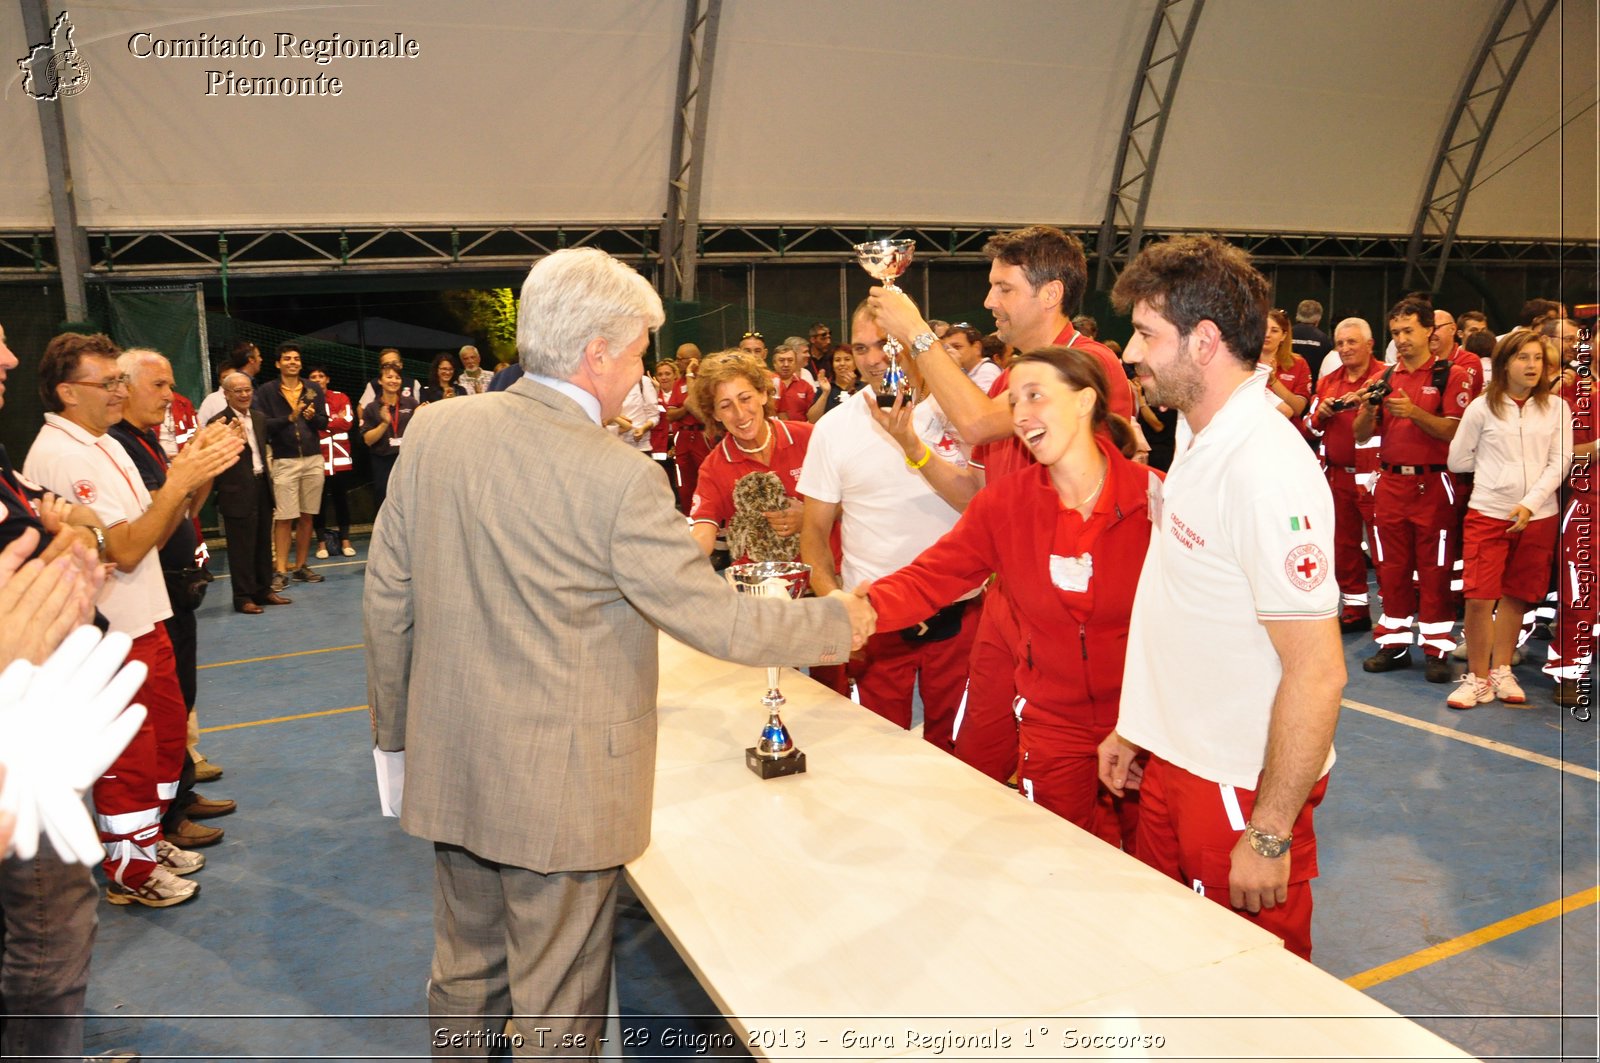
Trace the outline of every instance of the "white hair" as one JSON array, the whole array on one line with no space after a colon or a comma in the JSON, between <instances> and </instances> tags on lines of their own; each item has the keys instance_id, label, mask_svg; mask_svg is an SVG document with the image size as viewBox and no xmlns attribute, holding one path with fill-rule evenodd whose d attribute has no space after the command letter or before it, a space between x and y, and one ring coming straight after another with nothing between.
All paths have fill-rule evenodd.
<instances>
[{"instance_id":1,"label":"white hair","mask_svg":"<svg viewBox=\"0 0 1600 1063\"><path fill-rule=\"evenodd\" d=\"M517 348L525 372L566 380L578 370L586 346L595 338L602 338L615 356L647 329L659 329L665 318L660 297L638 272L597 248L559 250L535 263L524 282L518 311Z\"/></svg>"},{"instance_id":2,"label":"white hair","mask_svg":"<svg viewBox=\"0 0 1600 1063\"><path fill-rule=\"evenodd\" d=\"M1371 342L1374 338L1370 325L1365 319L1357 317L1350 317L1340 321L1335 328L1335 338L1339 332L1348 328L1356 330L1363 341Z\"/></svg>"},{"instance_id":3,"label":"white hair","mask_svg":"<svg viewBox=\"0 0 1600 1063\"><path fill-rule=\"evenodd\" d=\"M123 351L117 360L119 372L131 379L138 379L144 367L157 364L170 370L170 363L166 357L159 352L148 348L131 348Z\"/></svg>"}]
</instances>

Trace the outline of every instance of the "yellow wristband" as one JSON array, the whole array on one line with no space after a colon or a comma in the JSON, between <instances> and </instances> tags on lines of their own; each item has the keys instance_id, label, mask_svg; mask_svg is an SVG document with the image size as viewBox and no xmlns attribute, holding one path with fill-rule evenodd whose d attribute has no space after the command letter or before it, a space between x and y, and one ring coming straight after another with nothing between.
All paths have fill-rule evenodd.
<instances>
[{"instance_id":1,"label":"yellow wristband","mask_svg":"<svg viewBox=\"0 0 1600 1063\"><path fill-rule=\"evenodd\" d=\"M905 459L906 465L913 470L921 470L931 459L932 455L931 448L924 442L923 452L919 460L914 462L909 458Z\"/></svg>"}]
</instances>

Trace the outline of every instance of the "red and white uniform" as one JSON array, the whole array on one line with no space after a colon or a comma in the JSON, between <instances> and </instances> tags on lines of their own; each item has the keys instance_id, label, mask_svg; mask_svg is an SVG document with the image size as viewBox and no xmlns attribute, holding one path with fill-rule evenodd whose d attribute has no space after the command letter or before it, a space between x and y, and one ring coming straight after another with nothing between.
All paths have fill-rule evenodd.
<instances>
[{"instance_id":1,"label":"red and white uniform","mask_svg":"<svg viewBox=\"0 0 1600 1063\"><path fill-rule=\"evenodd\" d=\"M1413 622L1427 657L1440 657L1451 651L1455 608L1450 587L1453 563L1459 552L1457 485L1447 466L1450 442L1429 436L1410 418L1392 418L1380 411L1382 436L1372 539L1383 612L1374 628L1374 640L1383 650L1408 648L1413 640ZM1435 358L1430 356L1419 368L1409 371L1397 364L1391 383L1394 394L1404 393L1423 412L1459 419L1469 402L1469 382L1461 368L1450 366L1442 395L1434 384Z\"/></svg>"},{"instance_id":2,"label":"red and white uniform","mask_svg":"<svg viewBox=\"0 0 1600 1063\"><path fill-rule=\"evenodd\" d=\"M815 425L797 486L804 497L841 506L841 585L847 589L884 577L912 560L954 526L959 514L934 492L920 473L907 467L901 446L876 422L868 406L877 402L871 388L864 388ZM956 715L966 686L969 653L980 610L973 601L963 611L959 634L939 641L909 641L900 630L881 628L864 646L865 668L856 676L861 704L902 727L910 727L913 688L920 686L924 710L924 739L950 750ZM917 433L940 458L962 467L967 461L964 445L951 433L935 401L919 403L912 416ZM978 596L983 580L977 580L941 605Z\"/></svg>"},{"instance_id":3,"label":"red and white uniform","mask_svg":"<svg viewBox=\"0 0 1600 1063\"><path fill-rule=\"evenodd\" d=\"M199 426L195 406L185 397L174 390L171 403L158 430L158 436L161 447L169 461L188 444Z\"/></svg>"},{"instance_id":4,"label":"red and white uniform","mask_svg":"<svg viewBox=\"0 0 1600 1063\"><path fill-rule=\"evenodd\" d=\"M1272 622L1336 617L1340 600L1331 569L1334 519L1331 493L1312 454L1283 416L1260 400L1261 380L1251 375L1188 446L1187 421L1181 421L1176 455L1165 482L1151 488L1149 503L1154 525L1130 620L1118 733L1152 753L1141 784L1137 856L1225 906L1228 902L1225 867L1215 866L1210 854L1222 854L1223 864L1247 824L1248 809L1266 764L1267 737L1284 668L1266 628ZM1310 879L1316 875L1315 837L1310 814L1324 787L1319 783L1294 826L1288 904L1253 915L1238 913L1281 937L1302 957L1310 954ZM1323 776L1335 760L1330 748Z\"/></svg>"},{"instance_id":5,"label":"red and white uniform","mask_svg":"<svg viewBox=\"0 0 1600 1063\"><path fill-rule=\"evenodd\" d=\"M1020 757L1013 737L1012 760L1024 796L1118 845L1125 839L1118 817L1103 815L1097 776L1097 747L1117 721L1129 617L1150 534L1148 483L1160 474L1129 461L1104 438L1100 447L1110 463L1106 481L1088 520L1063 506L1045 468L1037 465L980 491L953 529L906 567L874 583L869 594L882 628L906 627L994 571L1011 587L1009 601L1019 633L1012 658L1020 728Z\"/></svg>"},{"instance_id":6,"label":"red and white uniform","mask_svg":"<svg viewBox=\"0 0 1600 1063\"><path fill-rule=\"evenodd\" d=\"M1590 456L1573 459L1569 474L1566 504L1560 515L1559 614L1543 672L1557 679L1584 681L1590 677L1597 629L1595 538L1600 515L1600 491L1596 491L1600 470L1600 460ZM1591 375L1580 375L1574 386L1562 392L1572 413L1574 446L1593 443L1597 437L1595 403L1600 400L1600 389Z\"/></svg>"},{"instance_id":7,"label":"red and white uniform","mask_svg":"<svg viewBox=\"0 0 1600 1063\"><path fill-rule=\"evenodd\" d=\"M134 638L128 659L145 662L149 673L134 700L147 706L147 718L133 740L94 786L95 817L107 855L103 867L108 877L131 888L142 885L156 865L155 845L161 839L160 817L177 792L187 737L187 706L179 685L172 646L163 622L173 614L156 550L150 550L131 573L117 570L109 577L97 605L112 629ZM122 445L108 435L96 436L55 413L49 413L24 462L24 476L58 495L92 508L108 530L140 518L152 503L135 464Z\"/></svg>"},{"instance_id":8,"label":"red and white uniform","mask_svg":"<svg viewBox=\"0 0 1600 1063\"><path fill-rule=\"evenodd\" d=\"M674 458L679 475L678 492L680 509L687 514L691 509L701 464L710 451L704 435L704 424L687 408L681 419L672 423ZM679 378L666 401L666 406L674 408L687 406L687 392L691 380Z\"/></svg>"},{"instance_id":9,"label":"red and white uniform","mask_svg":"<svg viewBox=\"0 0 1600 1063\"><path fill-rule=\"evenodd\" d=\"M1003 783L1016 772L1018 760L1018 732L1014 706L1017 693L1013 679L1020 634L1011 606L1006 600L1004 579L997 579L989 588L969 664L969 684L956 735L955 754L961 760ZM1055 339L1055 345L1075 347L1095 354L1107 376L1109 410L1133 421L1135 416L1131 386L1116 355L1102 344L1079 333L1069 323ZM974 448L972 465L984 470L987 485L1035 464L1030 451L1014 436ZM1000 370L987 390L991 398L1005 396L1009 386L1009 370Z\"/></svg>"},{"instance_id":10,"label":"red and white uniform","mask_svg":"<svg viewBox=\"0 0 1600 1063\"><path fill-rule=\"evenodd\" d=\"M1356 443L1353 428L1359 406L1334 413L1324 420L1316 414L1326 402L1357 392L1385 371L1385 364L1373 358L1364 374L1350 382L1343 367L1320 379L1305 422L1312 432L1321 434L1324 470L1334 501L1334 564L1345 613L1366 615L1369 607L1366 562L1361 545L1375 519L1373 490L1379 465L1378 459L1382 438L1377 432L1365 443Z\"/></svg>"},{"instance_id":11,"label":"red and white uniform","mask_svg":"<svg viewBox=\"0 0 1600 1063\"><path fill-rule=\"evenodd\" d=\"M779 477L787 496L798 500L801 496L797 486L814 426L807 422L797 423L775 420L766 422L773 441L770 465L762 464L757 457L741 450L731 435L725 437L715 446L702 464L689 515L692 523L708 523L720 529L734 516L734 488L739 479L752 473L770 471Z\"/></svg>"},{"instance_id":12,"label":"red and white uniform","mask_svg":"<svg viewBox=\"0 0 1600 1063\"><path fill-rule=\"evenodd\" d=\"M1309 413L1314 383L1311 371L1305 360L1297 354L1292 356L1292 365L1287 369L1275 369L1270 370L1279 382L1293 394L1305 399L1307 404L1302 410L1301 415L1290 417L1291 421L1304 437L1310 438L1305 419ZM1273 392L1274 402L1280 401ZM1268 385L1270 391L1270 379Z\"/></svg>"},{"instance_id":13,"label":"red and white uniform","mask_svg":"<svg viewBox=\"0 0 1600 1063\"><path fill-rule=\"evenodd\" d=\"M325 475L330 476L350 470L354 467L350 446L350 431L356 421L350 397L340 392L329 389L325 391L328 410L328 429L319 435Z\"/></svg>"},{"instance_id":14,"label":"red and white uniform","mask_svg":"<svg viewBox=\"0 0 1600 1063\"><path fill-rule=\"evenodd\" d=\"M815 399L815 387L797 375L786 384L779 378L774 379L776 394L776 407L780 418L791 421L805 422L810 408Z\"/></svg>"}]
</instances>

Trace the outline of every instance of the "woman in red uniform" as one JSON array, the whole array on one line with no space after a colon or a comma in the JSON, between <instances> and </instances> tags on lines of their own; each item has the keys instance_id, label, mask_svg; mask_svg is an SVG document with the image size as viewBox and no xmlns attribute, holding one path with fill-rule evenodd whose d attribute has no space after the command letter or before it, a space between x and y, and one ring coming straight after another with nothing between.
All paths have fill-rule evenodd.
<instances>
[{"instance_id":1,"label":"woman in red uniform","mask_svg":"<svg viewBox=\"0 0 1600 1063\"><path fill-rule=\"evenodd\" d=\"M1306 430L1304 415L1310 403L1314 383L1311 371L1304 359L1294 353L1292 343L1292 326L1287 313L1279 308L1269 311L1264 342L1260 358L1261 364L1272 372L1267 379L1267 389L1278 400L1280 409L1310 442L1310 437Z\"/></svg>"},{"instance_id":2,"label":"woman in red uniform","mask_svg":"<svg viewBox=\"0 0 1600 1063\"><path fill-rule=\"evenodd\" d=\"M355 413L348 395L331 388L331 381L325 368L319 366L311 369L307 377L322 389L328 406L328 428L320 434L325 476L322 505L312 521L318 540L317 557L325 560L334 549L346 557L355 556L356 552L350 542L350 521L348 499L348 481L353 471L353 461L350 445L350 432L355 423ZM326 522L330 512L336 520L336 528L329 530Z\"/></svg>"},{"instance_id":3,"label":"woman in red uniform","mask_svg":"<svg viewBox=\"0 0 1600 1063\"><path fill-rule=\"evenodd\" d=\"M1117 720L1130 609L1150 535L1149 502L1151 479L1161 474L1124 457L1134 440L1127 422L1108 413L1105 374L1098 357L1071 347L1046 347L1018 357L1011 365L1009 383L1015 433L1038 463L995 481L976 495L954 528L907 567L855 591L870 596L882 631L918 622L993 571L1005 582L1020 630L1015 677L1019 712L1019 785L1027 797L1109 841L1131 847L1131 806L1108 816L1097 779L1096 748Z\"/></svg>"}]
</instances>

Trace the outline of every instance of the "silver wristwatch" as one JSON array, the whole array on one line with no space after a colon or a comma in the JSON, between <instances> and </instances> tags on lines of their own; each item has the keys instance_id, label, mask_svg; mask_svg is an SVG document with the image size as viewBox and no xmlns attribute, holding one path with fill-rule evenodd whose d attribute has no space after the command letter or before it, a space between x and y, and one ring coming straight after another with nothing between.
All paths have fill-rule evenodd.
<instances>
[{"instance_id":1,"label":"silver wristwatch","mask_svg":"<svg viewBox=\"0 0 1600 1063\"><path fill-rule=\"evenodd\" d=\"M933 332L924 332L912 338L911 347L914 357L920 357L939 342L938 338Z\"/></svg>"},{"instance_id":2,"label":"silver wristwatch","mask_svg":"<svg viewBox=\"0 0 1600 1063\"><path fill-rule=\"evenodd\" d=\"M1262 832L1252 824L1246 826L1245 835L1251 848L1260 856L1271 859L1275 859L1287 854L1290 850L1292 835L1278 836Z\"/></svg>"}]
</instances>

